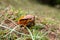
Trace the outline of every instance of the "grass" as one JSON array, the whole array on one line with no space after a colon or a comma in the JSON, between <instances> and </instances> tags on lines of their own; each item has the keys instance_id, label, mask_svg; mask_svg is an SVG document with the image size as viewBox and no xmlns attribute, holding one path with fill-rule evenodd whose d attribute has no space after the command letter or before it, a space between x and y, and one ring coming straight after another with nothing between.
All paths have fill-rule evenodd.
<instances>
[{"instance_id":1,"label":"grass","mask_svg":"<svg viewBox=\"0 0 60 40\"><path fill-rule=\"evenodd\" d=\"M12 0L14 1L8 0L10 1L4 0L6 1L1 0L1 2L2 2L0 7L3 9L9 5L9 4L13 6L17 9L21 8L22 9L29 12L28 15L29 13L34 15L37 14L37 16L42 16L51 17L57 19L59 19L60 20L59 16L60 18L59 14L60 16L60 10L49 6L47 5L43 5L33 1L27 0L22 1L24 0L14 0L16 1ZM4 5L3 3L4 1ZM15 3L12 3L13 2ZM4 7L1 7L2 6Z\"/></svg>"},{"instance_id":2,"label":"grass","mask_svg":"<svg viewBox=\"0 0 60 40\"><path fill-rule=\"evenodd\" d=\"M17 26L17 24L15 22L19 21L18 20L21 15L26 15L27 13L27 12L21 9L18 9L18 10L14 9L14 7L11 7L11 9L7 11L7 12L4 10L3 11L5 11L4 13L6 14L1 14L3 16L1 17L1 25L0 26L2 27L5 28L5 31L7 29L7 30L10 30L8 31L9 32L4 35L4 30L3 29L1 29L3 31L3 33L0 34L4 37L2 37L3 39L0 40L6 39L9 40L10 38L11 40L19 40L20 38L21 40L25 40L26 39L27 40L27 39L30 39L30 40L49 40L48 35L51 30L52 32L54 31L55 32L57 28L60 28L58 26L59 23L58 23L58 21L54 19L48 17L40 17L40 18L36 17L36 25L31 27L30 29L29 28L27 28L28 32L29 32L29 34L25 34L25 33L17 32L20 31L20 29L16 31L17 28L15 28L15 27L21 28L19 27L19 25ZM9 24L6 23L4 24L4 20L6 20L6 19L12 19L10 21L13 21L11 23L16 25L13 29L10 28L6 26L9 26ZM9 12L8 11L12 12L13 14L9 14ZM44 28L48 26L50 26L48 28ZM4 18L2 19L2 17ZM52 28L52 26L54 27ZM52 31L52 29L54 30ZM48 30L47 32L46 30ZM20 35L19 37L18 35ZM48 24L46 25L46 24ZM37 34L37 33L39 33ZM15 34L13 35L13 34ZM8 37L6 38L6 37ZM3 20L3 21L2 20ZM58 24L57 24L58 23ZM6 24L7 24L7 25ZM55 27L56 27L56 28ZM3 35L2 34L3 34ZM12 38L11 37L12 37ZM22 39L21 39L22 38Z\"/></svg>"},{"instance_id":3,"label":"grass","mask_svg":"<svg viewBox=\"0 0 60 40\"><path fill-rule=\"evenodd\" d=\"M0 15L2 16L0 17L1 20L0 20L0 38L1 40L28 40L29 39L29 40L50 40L51 38L48 36L51 35L51 34L49 34L51 32L51 33L53 32L57 34L52 34L54 35L57 36L57 37L55 37L55 39L57 39L57 40L60 38L58 36L59 35L58 32L55 31L59 31L59 25L60 25L60 23L59 23L60 21L59 21L60 20L60 10L52 7L50 7L47 5L38 4L37 2L34 2L29 0L24 0L24 1L23 0L15 0L15 1L14 0L11 2L11 0L7 1L5 0L5 1L4 0L1 0L2 3L4 2L4 4L1 4L2 6L0 6L1 7L1 14ZM31 28L26 28L29 33L29 34L26 34L24 32L21 32L21 30L19 29L20 27L19 25L17 26L16 22L17 22L21 15L31 14L34 15L37 18L35 19L36 21L35 21L36 24L35 24L36 25L31 27ZM9 28L10 27L9 24L4 23L5 20L7 19L12 19L10 21L12 21L12 24L15 24L16 26L13 25L12 26L16 27L17 26L17 28L16 29L13 29L13 28ZM2 37L7 34L8 34L6 37ZM8 6L8 4L11 4ZM14 2L13 4L12 2ZM6 12L6 10L8 11ZM53 36L52 38L54 38ZM9 8L7 9L7 8ZM7 31L7 30L9 30ZM8 6L8 7L7 6ZM7 7L7 8L6 8ZM13 14L12 14L13 13ZM10 32L10 33L9 33ZM8 33L9 33L9 34ZM49 34L49 35L48 34ZM57 38L58 37L58 38Z\"/></svg>"}]
</instances>

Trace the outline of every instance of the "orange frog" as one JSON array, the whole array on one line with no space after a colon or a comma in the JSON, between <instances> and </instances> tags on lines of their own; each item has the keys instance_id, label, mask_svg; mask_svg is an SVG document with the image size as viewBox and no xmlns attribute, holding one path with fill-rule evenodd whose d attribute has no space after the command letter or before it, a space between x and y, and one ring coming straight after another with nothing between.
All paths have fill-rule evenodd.
<instances>
[{"instance_id":1,"label":"orange frog","mask_svg":"<svg viewBox=\"0 0 60 40\"><path fill-rule=\"evenodd\" d=\"M25 16L21 16L18 21L18 24L22 26L20 27L27 27L25 26L30 27L35 25L35 16L31 15L27 15Z\"/></svg>"}]
</instances>

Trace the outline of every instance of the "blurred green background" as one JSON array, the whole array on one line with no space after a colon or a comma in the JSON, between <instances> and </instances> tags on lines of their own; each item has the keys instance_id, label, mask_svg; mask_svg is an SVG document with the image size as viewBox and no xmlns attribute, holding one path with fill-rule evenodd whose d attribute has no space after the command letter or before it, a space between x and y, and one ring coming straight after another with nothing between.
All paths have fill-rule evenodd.
<instances>
[{"instance_id":1,"label":"blurred green background","mask_svg":"<svg viewBox=\"0 0 60 40\"><path fill-rule=\"evenodd\" d=\"M4 30L2 28L0 28L1 30L0 30L0 40L3 40L4 39L4 40L8 40L9 39L9 40L15 40L15 39L19 39L20 38L22 40L24 39L25 40L25 39L28 40L30 38L38 40L36 37L39 37L39 40L46 40L49 39L49 37L48 36L51 36L51 38L50 38L51 39L51 38L55 38L54 36L55 36L55 32L57 36L56 39L60 39L60 21L59 21L60 20L60 0L0 0L0 13L1 13L0 15L2 14L2 16L0 16L0 24L1 24L0 27L1 27L1 25L5 27L5 24L7 24L8 27L8 29L10 26L7 23L2 23L5 22L6 19L9 18L9 19L12 19L12 21L14 21L14 25L16 21L18 21L19 18L21 17L21 15L25 15L27 11L28 14L31 14L36 16L36 21L35 21L36 25L34 26L30 30L27 28L28 31L30 32L31 31L30 35L33 35L31 37L30 36L28 37L27 35L25 36L24 34L23 35L19 35L18 32L20 33L21 30L20 28L20 26L17 29L18 32L16 32L16 34L14 32L9 35L6 38L3 38L2 36L6 35L6 33L9 33L10 32L10 30L7 31L7 30ZM11 24L9 23L10 25L12 24L13 27L16 27L13 25L13 22L11 22ZM8 10L10 6L11 7L10 10ZM27 33L26 31L23 31L23 33L25 32ZM5 9L7 9L7 13ZM52 34L50 34L50 30ZM21 9L20 11L19 9ZM16 15L15 13L17 13ZM10 14L12 14L11 16ZM48 33L47 31L49 31ZM42 35L44 36L42 37ZM5 11L5 14L4 11ZM55 20L55 19L57 19ZM16 30L14 29L14 30ZM42 30L42 29L44 29ZM37 33L39 33L37 34ZM7 8L8 8L8 9ZM2 11L1 10L2 10ZM14 13L14 14L13 13ZM4 16L3 16L4 15ZM17 23L16 23L17 24ZM47 32L47 33L46 32ZM53 32L53 33L52 32ZM44 35L43 35L44 34ZM23 35L24 35L24 36ZM42 38L41 37L42 37ZM47 37L47 38L46 38Z\"/></svg>"},{"instance_id":2,"label":"blurred green background","mask_svg":"<svg viewBox=\"0 0 60 40\"><path fill-rule=\"evenodd\" d=\"M60 20L60 9L59 9L60 5L59 4L60 3L60 0L52 0L50 1L50 0L47 1L47 0L0 0L0 10L3 9L9 6L10 5L13 6L14 8L19 9L20 7L22 9L29 12L28 13L33 14L38 16L46 16L46 17L51 17ZM41 1L43 4L41 4ZM49 3L47 3L48 1ZM50 5L49 3L51 3ZM48 4L47 6L46 4ZM53 6L53 4L55 5ZM55 4L54 4L55 1ZM45 2L45 3L44 2ZM52 3L51 2L52 2ZM45 3L46 3L46 4ZM53 7L52 6L53 6Z\"/></svg>"}]
</instances>

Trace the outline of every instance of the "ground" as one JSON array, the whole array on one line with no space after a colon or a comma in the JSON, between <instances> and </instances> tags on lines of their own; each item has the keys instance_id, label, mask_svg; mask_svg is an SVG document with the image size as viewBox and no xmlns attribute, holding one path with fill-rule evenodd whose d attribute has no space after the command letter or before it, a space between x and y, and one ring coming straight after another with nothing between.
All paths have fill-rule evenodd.
<instances>
[{"instance_id":1,"label":"ground","mask_svg":"<svg viewBox=\"0 0 60 40\"><path fill-rule=\"evenodd\" d=\"M1 0L0 2L1 2L0 10L1 9L0 12L2 16L0 17L1 20L0 20L0 26L4 28L0 28L1 29L0 34L1 36L0 37L1 40L10 40L11 39L11 40L60 40L59 38L60 38L60 31L59 30L60 30L60 27L59 26L60 26L60 21L59 20L60 20L60 9L58 9L54 7L51 7L47 5L40 4L35 1L31 1L31 0L15 0L15 1L14 0L12 1L12 0L8 0L8 1L7 0L4 1L4 0ZM16 23L21 15L31 14L31 15L34 15L36 19L35 19L35 26L32 26L31 28L21 29L19 25L17 25L17 23ZM9 21L7 19L9 19L11 22L8 22L7 24L5 20ZM6 9L8 10L8 12L6 12ZM11 26L11 28L9 28ZM16 26L17 28L15 28ZM13 3L13 2L15 2ZM12 14L12 13L14 13ZM11 23L9 24L9 23ZM15 30L15 29L17 29ZM7 31L7 30L9 30ZM27 33L25 34L25 33ZM6 34L8 34L6 35ZM30 35L28 36L28 35ZM8 8L8 9L7 8ZM5 22L5 23L4 22ZM37 34L38 33L38 34Z\"/></svg>"}]
</instances>

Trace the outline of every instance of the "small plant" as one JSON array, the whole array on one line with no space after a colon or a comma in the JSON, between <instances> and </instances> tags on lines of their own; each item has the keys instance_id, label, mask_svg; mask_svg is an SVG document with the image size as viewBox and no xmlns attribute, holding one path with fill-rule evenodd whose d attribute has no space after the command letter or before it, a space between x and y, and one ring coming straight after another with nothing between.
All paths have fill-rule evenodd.
<instances>
[{"instance_id":1,"label":"small plant","mask_svg":"<svg viewBox=\"0 0 60 40\"><path fill-rule=\"evenodd\" d=\"M30 35L32 40L48 40L48 38L44 36L48 33L44 34L43 33L33 29L31 33L30 29L27 28L28 31Z\"/></svg>"}]
</instances>

